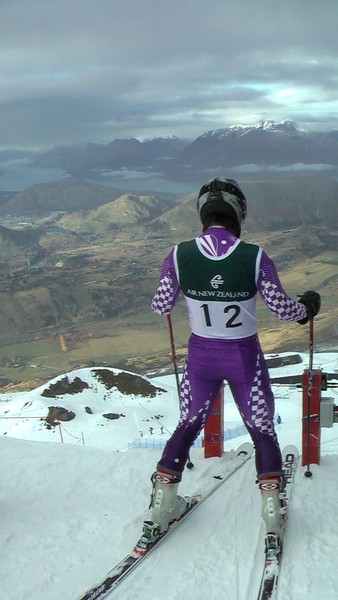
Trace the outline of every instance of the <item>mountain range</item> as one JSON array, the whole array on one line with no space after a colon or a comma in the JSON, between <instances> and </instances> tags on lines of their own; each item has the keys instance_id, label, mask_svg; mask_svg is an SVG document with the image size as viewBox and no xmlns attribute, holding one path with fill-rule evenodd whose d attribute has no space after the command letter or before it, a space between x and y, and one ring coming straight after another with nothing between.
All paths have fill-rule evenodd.
<instances>
[{"instance_id":1,"label":"mountain range","mask_svg":"<svg viewBox=\"0 0 338 600\"><path fill-rule=\"evenodd\" d=\"M90 224L94 220L100 223L93 230L109 231L109 226L114 229L128 225L142 226L148 231L168 234L176 232L186 235L198 233L199 225L196 209L197 192L184 195L166 193L142 194L123 193L119 190L110 187L74 179L67 179L60 182L30 186L19 193L8 196L0 204L0 217L6 227L6 219L16 219L26 217L38 219L53 213L53 222L69 230L81 231L85 220L88 226L84 230L88 232L92 230ZM245 223L245 229L251 232L266 230L273 231L305 224L323 227L328 231L335 231L334 224L338 217L338 181L332 177L326 177L322 174L301 174L285 175L275 179L262 179L258 177L240 181L248 201L248 216Z\"/></svg>"},{"instance_id":2,"label":"mountain range","mask_svg":"<svg viewBox=\"0 0 338 600\"><path fill-rule=\"evenodd\" d=\"M134 361L139 372L165 354L166 343L158 326L156 315L149 314L150 299L157 283L162 260L174 243L191 238L201 231L196 208L198 182L192 185L192 192L186 194L134 191L111 186L92 181L84 168L84 179L69 177L56 182L31 185L16 193L0 193L0 295L2 310L0 315L1 347L0 379L18 383L36 380L64 370L70 364L107 364L113 352L116 363L124 366L127 359ZM316 338L323 348L336 347L338 315L336 302L338 237L336 227L338 216L338 182L333 171L307 162L308 172L299 166L281 168L273 177L268 167L262 168L262 172L238 167L238 178L248 200L248 215L243 228L243 239L261 245L275 261L287 290L293 297L306 289L316 289L322 294L322 311L316 323ZM109 146L123 149L126 162L129 148L134 147L134 161L147 148L162 148L162 163L167 169L177 161L176 176L179 168L193 173L200 151L207 152L214 145L224 149L243 145L243 160L250 161L249 148L259 148L252 140L264 139L260 157L257 149L256 163L270 153L263 148L274 147L276 155L283 148L287 159L286 144L295 144L314 151L321 141L323 149L338 143L335 134L317 134L302 133L291 121L276 125L270 122L251 127L241 126L206 133L191 144L176 139L142 142L125 140ZM306 335L296 327L281 330L267 312L258 317L264 347L275 351L298 344L307 345ZM177 350L186 344L186 320L183 306L177 306ZM207 171L200 169L197 177L204 182L207 178ZM82 152L78 149L78 165L82 164ZM338 153L331 151L332 159L337 162ZM102 156L109 145L101 145ZM50 158L58 154L50 151ZM214 156L221 156L220 149Z\"/></svg>"},{"instance_id":3,"label":"mountain range","mask_svg":"<svg viewBox=\"0 0 338 600\"><path fill-rule=\"evenodd\" d=\"M114 184L114 180L129 182L133 177L149 178L150 176L172 181L190 183L197 186L215 175L240 176L244 178L251 177L253 173L263 173L272 177L284 172L319 171L338 176L338 131L320 132L300 129L293 121L287 120L279 123L271 121L261 121L252 126L238 124L230 127L205 132L194 140L189 140L176 137L158 138L141 141L134 138L113 140L108 143L93 143L55 147L42 152L3 150L0 154L0 174L4 172L12 160L15 168L16 161L26 161L28 167L40 170L57 169L66 176L91 181Z\"/></svg>"},{"instance_id":4,"label":"mountain range","mask_svg":"<svg viewBox=\"0 0 338 600\"><path fill-rule=\"evenodd\" d=\"M168 166L168 174L174 177L181 176L194 180L197 174L202 170L212 174L219 174L230 168L238 168L241 175L274 167L277 172L282 171L293 166L293 170L318 169L320 164L322 169L333 170L338 168L338 132L325 133L311 132L298 129L294 122L288 121L278 124L268 121L258 123L253 127L239 125L225 129L219 129L205 133L180 151Z\"/></svg>"}]
</instances>

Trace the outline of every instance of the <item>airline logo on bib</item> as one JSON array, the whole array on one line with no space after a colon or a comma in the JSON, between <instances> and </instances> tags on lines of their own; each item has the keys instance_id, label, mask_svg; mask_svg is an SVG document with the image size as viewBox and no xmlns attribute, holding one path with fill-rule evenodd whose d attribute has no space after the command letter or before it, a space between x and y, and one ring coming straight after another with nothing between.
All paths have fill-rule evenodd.
<instances>
[{"instance_id":1,"label":"airline logo on bib","mask_svg":"<svg viewBox=\"0 0 338 600\"><path fill-rule=\"evenodd\" d=\"M212 288L216 289L220 288L218 287L224 283L224 281L221 275L217 274L212 278L210 282L212 287Z\"/></svg>"}]
</instances>

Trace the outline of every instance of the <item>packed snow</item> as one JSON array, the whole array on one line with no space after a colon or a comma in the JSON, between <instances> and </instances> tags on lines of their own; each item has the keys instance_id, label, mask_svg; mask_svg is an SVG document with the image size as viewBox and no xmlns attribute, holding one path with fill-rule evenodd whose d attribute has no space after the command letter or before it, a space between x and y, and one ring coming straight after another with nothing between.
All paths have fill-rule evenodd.
<instances>
[{"instance_id":1,"label":"packed snow","mask_svg":"<svg viewBox=\"0 0 338 600\"><path fill-rule=\"evenodd\" d=\"M98 369L81 369L58 378L34 391L0 395L0 448L2 460L0 495L1 519L0 597L9 600L78 600L88 588L100 581L116 562L129 552L140 535L143 520L149 516L150 476L161 453L161 448L175 427L178 417L177 392L174 375L147 379L115 369L104 369L104 378ZM179 528L126 579L110 596L116 600L147 598L154 600L220 600L256 600L263 560L264 529L260 515L260 498L255 479L255 466L253 457L227 482L181 524ZM338 476L338 425L321 430L321 465L311 465L312 478L304 477L305 469L299 460L284 544L284 556L277 600L335 600L338 596L338 572L335 562L338 551ZM180 491L184 495L207 490L211 477L224 469L229 450L250 439L242 430L240 418L227 387L225 387L225 429L231 439L224 442L224 457L205 459L200 442L190 451L194 469L185 471ZM293 384L273 384L280 423L276 426L281 446L291 443L301 448L302 420L302 391ZM271 378L300 374L308 367L308 358L300 353L301 363L270 369ZM337 373L337 353L315 354L314 365L326 372ZM60 422L52 416L46 421L49 406L65 408L72 420ZM337 389L333 385L323 394L334 398L338 405Z\"/></svg>"}]
</instances>

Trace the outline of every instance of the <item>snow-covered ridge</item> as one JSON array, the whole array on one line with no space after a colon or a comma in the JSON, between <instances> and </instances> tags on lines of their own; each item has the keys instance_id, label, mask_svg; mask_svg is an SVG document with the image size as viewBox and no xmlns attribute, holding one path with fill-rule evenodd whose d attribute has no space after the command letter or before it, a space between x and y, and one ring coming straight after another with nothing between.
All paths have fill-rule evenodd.
<instances>
[{"instance_id":1,"label":"snow-covered ridge","mask_svg":"<svg viewBox=\"0 0 338 600\"><path fill-rule=\"evenodd\" d=\"M37 441L52 442L64 442L68 444L78 444L115 451L125 450L138 438L164 441L175 428L178 418L178 401L176 384L172 375L160 376L149 378L124 370L98 367L79 369L55 378L48 383L28 392L0 394L0 435ZM275 387L275 394L288 393L288 384L300 384L302 374L308 366L308 358L305 353L286 353L272 355L267 353L266 357L272 383ZM335 377L337 370L337 355L333 353L320 353L315 355L315 366ZM233 429L243 424L236 408L232 411L233 404L229 390L226 385L226 396L229 400L227 412L225 429Z\"/></svg>"},{"instance_id":2,"label":"snow-covered ridge","mask_svg":"<svg viewBox=\"0 0 338 600\"><path fill-rule=\"evenodd\" d=\"M285 120L277 123L271 120L261 120L252 126L250 125L236 124L226 128L208 131L199 138L200 139L208 137L218 137L219 139L233 135L242 136L254 131L261 130L265 132L278 133L288 135L296 135L300 130L295 122L290 120Z\"/></svg>"}]
</instances>

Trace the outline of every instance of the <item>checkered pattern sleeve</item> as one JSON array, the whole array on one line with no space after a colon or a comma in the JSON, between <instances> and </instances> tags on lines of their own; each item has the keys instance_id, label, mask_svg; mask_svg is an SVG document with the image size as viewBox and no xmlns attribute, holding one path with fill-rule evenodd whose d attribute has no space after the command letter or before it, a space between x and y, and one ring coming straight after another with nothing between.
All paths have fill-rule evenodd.
<instances>
[{"instance_id":1,"label":"checkered pattern sleeve","mask_svg":"<svg viewBox=\"0 0 338 600\"><path fill-rule=\"evenodd\" d=\"M307 311L304 305L289 297L283 288L279 279L274 263L263 250L260 264L259 275L257 284L258 290L268 308L281 320L288 321L298 321L307 317Z\"/></svg>"},{"instance_id":2,"label":"checkered pattern sleeve","mask_svg":"<svg viewBox=\"0 0 338 600\"><path fill-rule=\"evenodd\" d=\"M159 284L152 301L151 306L153 311L162 316L170 313L175 303L180 292L180 289L174 266L173 255L174 250L173 249L163 262Z\"/></svg>"}]
</instances>

